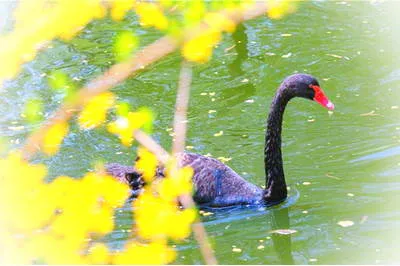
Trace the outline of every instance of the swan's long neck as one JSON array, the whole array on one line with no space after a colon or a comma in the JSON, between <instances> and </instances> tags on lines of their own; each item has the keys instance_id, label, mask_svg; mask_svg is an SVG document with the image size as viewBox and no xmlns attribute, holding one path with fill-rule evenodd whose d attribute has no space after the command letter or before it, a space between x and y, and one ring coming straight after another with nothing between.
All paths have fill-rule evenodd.
<instances>
[{"instance_id":1,"label":"swan's long neck","mask_svg":"<svg viewBox=\"0 0 400 266\"><path fill-rule=\"evenodd\" d=\"M272 102L267 122L266 134L265 139L264 157L266 180L266 186L264 198L267 202L278 202L284 200L287 195L287 191L283 167L281 148L281 138L283 114L286 106L289 101L293 97L289 91L282 86L278 90Z\"/></svg>"}]
</instances>

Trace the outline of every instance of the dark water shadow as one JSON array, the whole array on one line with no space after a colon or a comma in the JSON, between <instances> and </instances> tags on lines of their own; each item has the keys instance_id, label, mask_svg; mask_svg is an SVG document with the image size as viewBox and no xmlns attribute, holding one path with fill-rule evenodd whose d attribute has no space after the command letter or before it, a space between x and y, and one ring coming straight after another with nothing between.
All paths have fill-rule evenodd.
<instances>
[{"instance_id":1,"label":"dark water shadow","mask_svg":"<svg viewBox=\"0 0 400 266\"><path fill-rule=\"evenodd\" d=\"M243 69L243 65L249 57L248 44L248 37L245 31L246 29L244 24L238 24L236 31L232 35L232 39L234 40L235 46L233 49L236 51L236 58L231 63L226 66L233 80L224 85L226 86L221 91L221 98L227 106L234 106L243 102L256 93L256 88L253 83L248 78L246 82L243 82L243 77L247 74Z\"/></svg>"}]
</instances>

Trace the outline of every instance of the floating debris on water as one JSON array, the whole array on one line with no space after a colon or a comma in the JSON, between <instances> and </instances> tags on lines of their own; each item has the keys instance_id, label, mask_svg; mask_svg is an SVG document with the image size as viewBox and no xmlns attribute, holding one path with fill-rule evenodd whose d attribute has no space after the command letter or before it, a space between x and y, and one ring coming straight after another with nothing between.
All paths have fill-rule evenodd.
<instances>
[{"instance_id":1,"label":"floating debris on water","mask_svg":"<svg viewBox=\"0 0 400 266\"><path fill-rule=\"evenodd\" d=\"M317 262L317 259L315 258L311 258L310 257L309 262Z\"/></svg>"},{"instance_id":2,"label":"floating debris on water","mask_svg":"<svg viewBox=\"0 0 400 266\"><path fill-rule=\"evenodd\" d=\"M235 45L233 45L229 47L224 49L224 52L227 52L236 47L236 43Z\"/></svg>"},{"instance_id":3,"label":"floating debris on water","mask_svg":"<svg viewBox=\"0 0 400 266\"><path fill-rule=\"evenodd\" d=\"M265 55L269 56L273 56L277 54L270 52L266 52Z\"/></svg>"},{"instance_id":4,"label":"floating debris on water","mask_svg":"<svg viewBox=\"0 0 400 266\"><path fill-rule=\"evenodd\" d=\"M254 99L249 99L244 102L248 103L254 103Z\"/></svg>"},{"instance_id":5,"label":"floating debris on water","mask_svg":"<svg viewBox=\"0 0 400 266\"><path fill-rule=\"evenodd\" d=\"M383 115L377 114L376 115L375 110L372 110L371 112L360 114L360 116L381 116Z\"/></svg>"},{"instance_id":6,"label":"floating debris on water","mask_svg":"<svg viewBox=\"0 0 400 266\"><path fill-rule=\"evenodd\" d=\"M208 212L201 210L198 212L203 216L209 216L215 214L212 212Z\"/></svg>"},{"instance_id":7,"label":"floating debris on water","mask_svg":"<svg viewBox=\"0 0 400 266\"><path fill-rule=\"evenodd\" d=\"M325 55L330 56L336 58L343 59L341 58L348 60L350 60L350 58L346 56L344 56L333 54L327 54Z\"/></svg>"},{"instance_id":8,"label":"floating debris on water","mask_svg":"<svg viewBox=\"0 0 400 266\"><path fill-rule=\"evenodd\" d=\"M297 230L291 229L279 229L271 231L270 232L270 233L274 233L283 235L287 235L292 234L297 232Z\"/></svg>"},{"instance_id":9,"label":"floating debris on water","mask_svg":"<svg viewBox=\"0 0 400 266\"><path fill-rule=\"evenodd\" d=\"M283 37L289 37L293 35L289 33L285 33L280 35Z\"/></svg>"},{"instance_id":10,"label":"floating debris on water","mask_svg":"<svg viewBox=\"0 0 400 266\"><path fill-rule=\"evenodd\" d=\"M343 227L349 227L354 225L354 222L349 220L345 220L343 221L339 221L337 224Z\"/></svg>"},{"instance_id":11,"label":"floating debris on water","mask_svg":"<svg viewBox=\"0 0 400 266\"><path fill-rule=\"evenodd\" d=\"M327 173L326 176L330 178L338 180L343 180L341 178L331 175L331 173Z\"/></svg>"},{"instance_id":12,"label":"floating debris on water","mask_svg":"<svg viewBox=\"0 0 400 266\"><path fill-rule=\"evenodd\" d=\"M224 163L229 161L233 159L230 157L226 157L220 156L222 157L218 157L217 159Z\"/></svg>"},{"instance_id":13,"label":"floating debris on water","mask_svg":"<svg viewBox=\"0 0 400 266\"><path fill-rule=\"evenodd\" d=\"M305 185L311 185L311 182L308 182L306 181L301 184Z\"/></svg>"},{"instance_id":14,"label":"floating debris on water","mask_svg":"<svg viewBox=\"0 0 400 266\"><path fill-rule=\"evenodd\" d=\"M290 51L289 53L281 56L283 58L288 58L292 56L292 54Z\"/></svg>"},{"instance_id":15,"label":"floating debris on water","mask_svg":"<svg viewBox=\"0 0 400 266\"><path fill-rule=\"evenodd\" d=\"M347 196L352 197L356 196L352 193L347 193Z\"/></svg>"},{"instance_id":16,"label":"floating debris on water","mask_svg":"<svg viewBox=\"0 0 400 266\"><path fill-rule=\"evenodd\" d=\"M304 214L307 214L308 212L309 211L305 210L301 212Z\"/></svg>"},{"instance_id":17,"label":"floating debris on water","mask_svg":"<svg viewBox=\"0 0 400 266\"><path fill-rule=\"evenodd\" d=\"M237 253L241 253L242 251L242 249L234 247L233 249L232 247L232 251Z\"/></svg>"},{"instance_id":18,"label":"floating debris on water","mask_svg":"<svg viewBox=\"0 0 400 266\"><path fill-rule=\"evenodd\" d=\"M222 130L220 131L219 132L214 134L215 137L218 137L223 135L224 133Z\"/></svg>"},{"instance_id":19,"label":"floating debris on water","mask_svg":"<svg viewBox=\"0 0 400 266\"><path fill-rule=\"evenodd\" d=\"M264 245L260 245L257 247L258 250L262 250L266 247Z\"/></svg>"},{"instance_id":20,"label":"floating debris on water","mask_svg":"<svg viewBox=\"0 0 400 266\"><path fill-rule=\"evenodd\" d=\"M246 78L241 81L243 83L247 83L249 80Z\"/></svg>"},{"instance_id":21,"label":"floating debris on water","mask_svg":"<svg viewBox=\"0 0 400 266\"><path fill-rule=\"evenodd\" d=\"M208 114L214 113L218 112L215 110L210 110L209 109Z\"/></svg>"}]
</instances>

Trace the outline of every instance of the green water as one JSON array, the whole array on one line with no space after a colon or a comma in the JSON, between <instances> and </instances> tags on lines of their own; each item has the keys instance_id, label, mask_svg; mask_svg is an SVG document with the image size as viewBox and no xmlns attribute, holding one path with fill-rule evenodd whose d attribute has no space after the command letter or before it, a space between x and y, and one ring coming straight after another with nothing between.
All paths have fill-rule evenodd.
<instances>
[{"instance_id":1,"label":"green water","mask_svg":"<svg viewBox=\"0 0 400 266\"><path fill-rule=\"evenodd\" d=\"M318 78L322 87L336 107L332 115L316 103L296 98L289 105L284 116L283 145L284 167L290 191L289 199L283 204L272 209L238 208L220 211L203 219L215 251L216 256L220 264L281 264L285 263L308 264L386 264L399 263L400 209L398 205L400 189L400 105L399 24L396 20L396 11L400 6L399 2L336 2L318 1L301 3L297 13L278 21L261 18L244 23L234 36L227 35L217 49L211 62L195 67L190 103L187 145L193 146L193 152L233 158L227 164L250 181L263 186L263 157L264 125L269 105L276 88L284 77L295 72L311 73ZM111 43L116 33L125 29L137 28L137 20L132 16L120 23L105 20L92 23L81 35L68 44L57 42L34 61L26 65L23 72L17 79L6 84L0 95L0 117L2 136L10 137L12 147L20 145L30 128L16 132L8 128L15 121L19 122L23 103L37 93L46 99L48 117L56 107L61 97L50 90L43 74L57 68L78 79L79 85L99 74L112 64ZM170 148L171 138L167 130L171 125L181 56L177 52L112 90L134 108L147 105L157 113L154 137L165 147ZM109 162L131 163L134 158L134 151L120 146L117 138L109 135L104 130L82 131L75 129L67 138L59 154L49 160L51 177L62 174L80 176L93 166L92 162L100 159ZM196 242L191 238L176 245L179 252L177 264L203 264ZM120 248L127 235L124 230L130 227L129 210L123 209L118 215L118 229L106 239L111 247ZM136 30L145 46L160 35L153 30ZM289 228L298 232L285 236L271 234L271 230ZM347 227L337 225L341 221L353 221L354 225ZM225 133L218 138L213 135L221 130ZM242 252L232 252L233 247L240 248Z\"/></svg>"}]
</instances>

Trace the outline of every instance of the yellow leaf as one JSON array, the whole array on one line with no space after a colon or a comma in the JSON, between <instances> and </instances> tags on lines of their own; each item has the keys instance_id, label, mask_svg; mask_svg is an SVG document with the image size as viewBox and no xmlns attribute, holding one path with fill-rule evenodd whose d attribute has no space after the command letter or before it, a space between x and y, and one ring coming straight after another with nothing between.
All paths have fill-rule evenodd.
<instances>
[{"instance_id":1,"label":"yellow leaf","mask_svg":"<svg viewBox=\"0 0 400 266\"><path fill-rule=\"evenodd\" d=\"M266 1L268 8L267 13L268 17L272 18L273 19L279 19L283 17L285 15L294 12L295 8L296 8L295 5L294 1L284 0L268 0Z\"/></svg>"},{"instance_id":2,"label":"yellow leaf","mask_svg":"<svg viewBox=\"0 0 400 266\"><path fill-rule=\"evenodd\" d=\"M212 54L213 47L218 43L221 38L221 32L217 31L213 29L208 29L210 30L205 31L184 43L182 50L182 54L187 60L200 63L204 63L208 61Z\"/></svg>"},{"instance_id":3,"label":"yellow leaf","mask_svg":"<svg viewBox=\"0 0 400 266\"><path fill-rule=\"evenodd\" d=\"M163 30L167 29L169 23L167 18L163 13L160 7L156 4L144 2L140 2L135 6L135 10L138 15L139 15L141 24L143 24L143 26L153 26L159 30Z\"/></svg>"},{"instance_id":4,"label":"yellow leaf","mask_svg":"<svg viewBox=\"0 0 400 266\"><path fill-rule=\"evenodd\" d=\"M130 146L133 141L133 135L134 131L149 123L152 119L151 113L147 109L143 109L136 112L130 112L124 116L119 116L115 121L108 124L107 126L108 132L118 135L121 140L122 144L126 146Z\"/></svg>"},{"instance_id":5,"label":"yellow leaf","mask_svg":"<svg viewBox=\"0 0 400 266\"><path fill-rule=\"evenodd\" d=\"M173 261L176 256L176 252L164 243L160 242L152 242L148 244L140 244L136 242L132 242L127 244L124 251L115 255L113 260L113 264L167 264Z\"/></svg>"},{"instance_id":6,"label":"yellow leaf","mask_svg":"<svg viewBox=\"0 0 400 266\"><path fill-rule=\"evenodd\" d=\"M69 125L65 122L59 122L59 123L52 125L46 132L43 140L42 147L43 152L47 154L48 155L54 155L59 150L59 146L60 146L64 138L67 134L69 130Z\"/></svg>"},{"instance_id":7,"label":"yellow leaf","mask_svg":"<svg viewBox=\"0 0 400 266\"><path fill-rule=\"evenodd\" d=\"M135 166L138 171L142 173L144 180L148 183L149 183L153 180L156 173L157 166L158 162L157 157L146 149L142 147L138 147L138 156L139 160L135 162Z\"/></svg>"},{"instance_id":8,"label":"yellow leaf","mask_svg":"<svg viewBox=\"0 0 400 266\"><path fill-rule=\"evenodd\" d=\"M40 122L38 121L42 119L43 104L41 100L39 99L31 99L25 105L23 114L26 120L31 123Z\"/></svg>"},{"instance_id":9,"label":"yellow leaf","mask_svg":"<svg viewBox=\"0 0 400 266\"><path fill-rule=\"evenodd\" d=\"M236 26L234 22L226 16L220 13L214 12L210 12L205 15L204 20L210 27L215 29L219 31L224 31L232 33L235 30Z\"/></svg>"},{"instance_id":10,"label":"yellow leaf","mask_svg":"<svg viewBox=\"0 0 400 266\"><path fill-rule=\"evenodd\" d=\"M115 0L111 2L111 18L118 21L123 19L124 17L127 12L128 11L134 7L135 1L131 0Z\"/></svg>"},{"instance_id":11,"label":"yellow leaf","mask_svg":"<svg viewBox=\"0 0 400 266\"><path fill-rule=\"evenodd\" d=\"M113 47L114 53L117 62L118 61L122 61L128 58L132 53L137 46L138 45L138 41L137 37L131 32L129 31L125 31L118 34Z\"/></svg>"},{"instance_id":12,"label":"yellow leaf","mask_svg":"<svg viewBox=\"0 0 400 266\"><path fill-rule=\"evenodd\" d=\"M105 122L108 109L112 107L115 101L115 97L113 93L109 92L105 92L101 94L96 96L89 100L89 102L85 105L78 118L78 122L81 128L90 129L98 126Z\"/></svg>"},{"instance_id":13,"label":"yellow leaf","mask_svg":"<svg viewBox=\"0 0 400 266\"><path fill-rule=\"evenodd\" d=\"M109 264L110 257L108 248L105 244L101 243L96 243L90 248L89 252L90 252L87 258L89 260L91 264L101 264L106 265L104 264Z\"/></svg>"}]
</instances>

